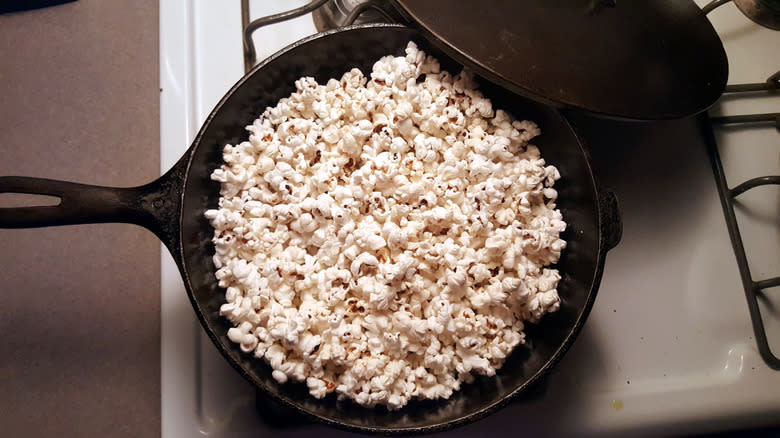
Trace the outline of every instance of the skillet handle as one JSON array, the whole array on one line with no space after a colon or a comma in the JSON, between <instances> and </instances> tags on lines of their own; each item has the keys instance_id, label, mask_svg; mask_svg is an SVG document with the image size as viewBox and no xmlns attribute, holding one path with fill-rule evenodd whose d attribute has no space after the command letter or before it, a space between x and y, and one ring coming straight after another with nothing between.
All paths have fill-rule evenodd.
<instances>
[{"instance_id":1,"label":"skillet handle","mask_svg":"<svg viewBox=\"0 0 780 438\"><path fill-rule=\"evenodd\" d=\"M0 176L0 193L13 193L47 195L61 198L58 205L0 208L0 228L33 228L77 224L106 223L129 223L142 226L152 231L172 250L178 246L179 239L176 222L181 204L181 195L184 177L184 158L160 178L148 184L136 187L120 188L97 186L49 179L17 176Z\"/></svg>"},{"instance_id":2,"label":"skillet handle","mask_svg":"<svg viewBox=\"0 0 780 438\"><path fill-rule=\"evenodd\" d=\"M614 192L607 190L601 190L599 193L599 206L602 240L602 244L606 251L613 249L621 241L623 227L621 214L617 198Z\"/></svg>"},{"instance_id":3,"label":"skillet handle","mask_svg":"<svg viewBox=\"0 0 780 438\"><path fill-rule=\"evenodd\" d=\"M136 188L109 188L48 179L17 176L2 176L0 180L0 193L19 193L57 196L60 200L59 205L4 208L0 208L0 228L28 228L87 223L134 221L135 217L139 212L132 208L131 199L137 196Z\"/></svg>"}]
</instances>

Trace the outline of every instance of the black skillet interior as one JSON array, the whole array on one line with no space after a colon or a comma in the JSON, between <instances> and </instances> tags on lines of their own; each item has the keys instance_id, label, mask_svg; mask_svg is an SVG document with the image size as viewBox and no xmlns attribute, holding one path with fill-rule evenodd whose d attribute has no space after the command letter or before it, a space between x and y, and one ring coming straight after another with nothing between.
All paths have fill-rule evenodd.
<instances>
[{"instance_id":1,"label":"black skillet interior","mask_svg":"<svg viewBox=\"0 0 780 438\"><path fill-rule=\"evenodd\" d=\"M412 402L396 412L381 408L364 408L347 401L337 401L333 394L321 401L309 396L304 383L277 384L271 377L270 367L263 361L243 352L227 339L228 322L219 315L219 307L224 301L224 291L215 284L213 260L212 229L203 216L204 211L217 205L219 186L208 177L221 162L221 150L226 143L235 144L248 138L245 128L267 108L294 91L293 82L301 76L313 76L321 84L355 67L368 74L374 62L386 54L401 55L408 41L413 40L422 48L439 58L443 66L454 74L460 67L426 43L415 30L396 25L372 25L355 27L312 37L287 48L262 63L240 81L217 106L204 125L190 150L191 160L185 181L181 222L181 248L182 270L190 298L204 327L219 350L242 375L272 397L298 410L340 427L368 432L427 432L444 429L479 418L501 406L548 371L560 358L581 328L594 300L603 265L604 251L600 226L599 196L587 156L565 119L555 110L517 97L487 83L482 89L498 108L506 109L516 117L534 120L541 126L542 134L535 142L548 162L557 166L563 176L556 186L559 193L559 205L569 226L565 234L568 245L558 265L563 277L558 289L563 301L560 311L544 318L538 326L527 327L527 345L516 348L496 377L478 379L445 401Z\"/></svg>"}]
</instances>

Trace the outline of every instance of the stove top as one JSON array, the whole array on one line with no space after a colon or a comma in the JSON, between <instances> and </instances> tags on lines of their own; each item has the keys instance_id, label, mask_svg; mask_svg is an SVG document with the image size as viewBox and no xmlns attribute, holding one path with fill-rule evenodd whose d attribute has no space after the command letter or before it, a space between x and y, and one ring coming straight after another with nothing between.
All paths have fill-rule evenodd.
<instances>
[{"instance_id":1,"label":"stove top","mask_svg":"<svg viewBox=\"0 0 780 438\"><path fill-rule=\"evenodd\" d=\"M594 164L603 184L617 192L623 214L624 230L621 244L610 252L596 303L580 337L540 390L479 422L447 432L447 436L471 436L476 433L510 434L522 423L524 432L557 435L631 435L687 434L776 424L780 407L780 372L770 368L759 352L711 161L713 143L702 132L703 117L654 123L615 122L579 115L574 120L591 149ZM345 432L299 421L272 421L267 414L287 419L272 406L258 403L254 388L229 367L202 332L189 303L178 272L169 254L163 249L162 300L162 436L301 436L314 432L326 436L343 436ZM244 74L241 5L164 0L160 3L161 41L161 171L167 170L184 152L215 103ZM733 4L724 5L708 15L722 39L730 60L730 84L760 83L779 68L780 33L760 27L743 16ZM761 186L735 197L734 210L754 281L780 275L780 207L777 186ZM730 188L753 177L779 174L778 130L773 123L715 124L714 141ZM297 40L317 32L316 15L310 14L259 29L252 36L260 60ZM710 112L712 118L750 113L776 113L780 107L779 92L727 93ZM780 352L780 288L774 285L758 301L771 351ZM305 5L306 1L249 1L247 9L250 20Z\"/></svg>"}]
</instances>

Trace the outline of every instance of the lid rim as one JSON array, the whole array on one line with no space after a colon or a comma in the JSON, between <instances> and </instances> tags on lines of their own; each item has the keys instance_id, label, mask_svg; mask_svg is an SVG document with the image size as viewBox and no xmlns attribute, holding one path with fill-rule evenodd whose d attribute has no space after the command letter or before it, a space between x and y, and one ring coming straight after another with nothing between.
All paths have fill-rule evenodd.
<instances>
[{"instance_id":1,"label":"lid rim","mask_svg":"<svg viewBox=\"0 0 780 438\"><path fill-rule=\"evenodd\" d=\"M470 45L471 53L456 45L444 34L452 32L451 27L438 22L427 21L414 11L414 7L422 3L409 0L388 0L404 20L405 24L418 30L424 38L464 66L485 79L520 96L560 109L580 111L604 118L635 121L672 120L696 115L707 110L719 99L725 88L728 77L728 60L722 44L715 30L695 3L689 0L695 11L679 0L674 0L682 12L674 11L680 16L697 20L696 40L703 41L701 52L709 55L708 62L689 59L673 60L686 68L681 68L677 65L649 64L661 72L656 76L674 78L673 73L683 73L688 79L688 85L683 87L669 79L644 87L649 91L640 91L631 103L626 103L625 93L602 94L594 98L591 93L582 92L583 87L570 87L566 89L574 98L540 92L541 87L515 80L498 69L489 67L472 54L476 45ZM630 88L634 86L628 78L617 78L623 84ZM444 24L453 24L453 19L449 17L444 20ZM673 51L677 46L675 39L669 45ZM483 59L490 59L488 54L497 54L493 48ZM566 61L553 60L550 65L561 66L554 63ZM599 64L595 61L592 68L599 69ZM708 25L701 29L702 19ZM497 59L501 59L504 52L500 52ZM501 38L494 38L490 43L494 43ZM483 4L490 0L478 0ZM633 77L627 71L625 77ZM577 50L566 47L573 53ZM600 60L610 59L607 55ZM614 81L606 85L615 85ZM486 4L485 8L494 7Z\"/></svg>"}]
</instances>

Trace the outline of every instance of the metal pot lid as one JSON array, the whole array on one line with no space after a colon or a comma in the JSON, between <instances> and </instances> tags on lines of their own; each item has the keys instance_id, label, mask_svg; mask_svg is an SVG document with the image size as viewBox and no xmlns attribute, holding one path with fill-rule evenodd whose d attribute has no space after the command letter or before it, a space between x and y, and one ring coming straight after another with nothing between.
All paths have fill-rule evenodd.
<instances>
[{"instance_id":1,"label":"metal pot lid","mask_svg":"<svg viewBox=\"0 0 780 438\"><path fill-rule=\"evenodd\" d=\"M775 30L780 30L780 0L734 0L735 4L741 12L757 24Z\"/></svg>"},{"instance_id":2,"label":"metal pot lid","mask_svg":"<svg viewBox=\"0 0 780 438\"><path fill-rule=\"evenodd\" d=\"M705 15L692 0L540 0L534 1L484 0L392 0L400 14L413 26L418 28L431 42L480 75L518 94L559 107L572 107L611 117L644 120L669 119L693 115L709 108L723 92L728 77L728 61L720 39Z\"/></svg>"}]
</instances>

